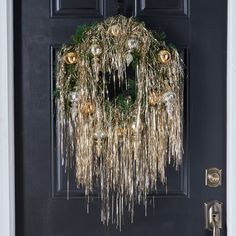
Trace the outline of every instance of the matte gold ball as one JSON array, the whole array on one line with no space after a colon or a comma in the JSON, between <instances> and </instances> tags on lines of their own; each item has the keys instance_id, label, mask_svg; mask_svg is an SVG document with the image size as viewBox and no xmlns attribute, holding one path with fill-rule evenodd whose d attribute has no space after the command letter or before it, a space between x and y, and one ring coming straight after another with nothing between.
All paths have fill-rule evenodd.
<instances>
[{"instance_id":1,"label":"matte gold ball","mask_svg":"<svg viewBox=\"0 0 236 236\"><path fill-rule=\"evenodd\" d=\"M112 35L116 37L121 35L121 29L119 25L113 25L111 26L110 26L108 30L111 34Z\"/></svg>"},{"instance_id":2,"label":"matte gold ball","mask_svg":"<svg viewBox=\"0 0 236 236\"><path fill-rule=\"evenodd\" d=\"M169 62L171 59L171 53L167 50L164 49L164 50L159 51L158 54L158 60L159 62L164 64L165 63Z\"/></svg>"},{"instance_id":3,"label":"matte gold ball","mask_svg":"<svg viewBox=\"0 0 236 236\"><path fill-rule=\"evenodd\" d=\"M88 102L84 104L81 106L81 113L85 115L92 115L95 111L95 107L92 103Z\"/></svg>"},{"instance_id":4,"label":"matte gold ball","mask_svg":"<svg viewBox=\"0 0 236 236\"><path fill-rule=\"evenodd\" d=\"M156 92L152 92L152 94L151 92L148 98L148 102L150 106L156 106L158 102L159 98L158 94Z\"/></svg>"},{"instance_id":5,"label":"matte gold ball","mask_svg":"<svg viewBox=\"0 0 236 236\"><path fill-rule=\"evenodd\" d=\"M65 53L64 58L65 63L68 64L76 64L78 61L78 54L74 51L69 52Z\"/></svg>"},{"instance_id":6,"label":"matte gold ball","mask_svg":"<svg viewBox=\"0 0 236 236\"><path fill-rule=\"evenodd\" d=\"M91 53L94 54L92 55L96 57L101 55L102 53L102 49L98 44L94 44L90 47Z\"/></svg>"}]
</instances>

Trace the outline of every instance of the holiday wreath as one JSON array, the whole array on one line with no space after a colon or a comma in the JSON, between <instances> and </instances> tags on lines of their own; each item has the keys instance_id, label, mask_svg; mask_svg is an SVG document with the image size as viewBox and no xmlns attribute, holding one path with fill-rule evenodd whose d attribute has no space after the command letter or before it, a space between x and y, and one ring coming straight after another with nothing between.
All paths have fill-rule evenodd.
<instances>
[{"instance_id":1,"label":"holiday wreath","mask_svg":"<svg viewBox=\"0 0 236 236\"><path fill-rule=\"evenodd\" d=\"M183 150L182 139L183 82L183 73L182 62L177 51L173 46L169 46L159 37L154 37L153 33L145 28L144 24L137 21L133 18L127 18L123 16L109 18L103 22L89 27L84 26L79 28L74 38L76 44L60 48L57 58L56 93L56 101L58 109L58 124L60 149L65 167L75 165L77 186L84 188L87 199L91 195L95 184L99 186L99 191L101 199L101 221L107 224L111 221L120 228L125 205L133 219L135 203L142 203L146 206L148 194L157 190L157 180L166 183L166 166L172 162L177 169L181 162Z\"/></svg>"}]
</instances>

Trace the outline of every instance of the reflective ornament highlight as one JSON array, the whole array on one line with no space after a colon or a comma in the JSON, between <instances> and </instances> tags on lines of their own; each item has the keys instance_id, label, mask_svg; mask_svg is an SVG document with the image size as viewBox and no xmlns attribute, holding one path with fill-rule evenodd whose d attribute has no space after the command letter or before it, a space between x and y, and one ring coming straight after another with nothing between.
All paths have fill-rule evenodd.
<instances>
[{"instance_id":1,"label":"reflective ornament highlight","mask_svg":"<svg viewBox=\"0 0 236 236\"><path fill-rule=\"evenodd\" d=\"M171 53L167 50L162 50L158 52L158 60L160 63L164 63L164 64L169 62L171 59Z\"/></svg>"},{"instance_id":2,"label":"reflective ornament highlight","mask_svg":"<svg viewBox=\"0 0 236 236\"><path fill-rule=\"evenodd\" d=\"M108 32L110 32L112 36L115 36L116 37L121 35L121 27L118 25L113 25L109 27Z\"/></svg>"},{"instance_id":3,"label":"reflective ornament highlight","mask_svg":"<svg viewBox=\"0 0 236 236\"><path fill-rule=\"evenodd\" d=\"M102 53L102 48L97 44L93 44L90 48L91 52L93 55L93 56L97 57L101 55Z\"/></svg>"},{"instance_id":4,"label":"reflective ornament highlight","mask_svg":"<svg viewBox=\"0 0 236 236\"><path fill-rule=\"evenodd\" d=\"M128 67L129 66L133 60L133 57L131 53L128 53L126 57L126 62Z\"/></svg>"},{"instance_id":5,"label":"reflective ornament highlight","mask_svg":"<svg viewBox=\"0 0 236 236\"><path fill-rule=\"evenodd\" d=\"M69 100L74 103L75 101L76 103L79 99L79 93L74 91L72 92L70 92L69 95Z\"/></svg>"},{"instance_id":6,"label":"reflective ornament highlight","mask_svg":"<svg viewBox=\"0 0 236 236\"><path fill-rule=\"evenodd\" d=\"M78 61L78 54L76 52L72 51L70 52L65 53L64 58L65 63L68 64L76 64Z\"/></svg>"},{"instance_id":7,"label":"reflective ornament highlight","mask_svg":"<svg viewBox=\"0 0 236 236\"><path fill-rule=\"evenodd\" d=\"M132 37L128 39L127 43L128 47L130 50L135 49L137 49L139 45L139 41L134 37Z\"/></svg>"},{"instance_id":8,"label":"reflective ornament highlight","mask_svg":"<svg viewBox=\"0 0 236 236\"><path fill-rule=\"evenodd\" d=\"M159 100L159 97L157 93L156 92L152 92L149 94L148 101L150 106L156 106Z\"/></svg>"},{"instance_id":9,"label":"reflective ornament highlight","mask_svg":"<svg viewBox=\"0 0 236 236\"><path fill-rule=\"evenodd\" d=\"M81 105L81 113L85 115L90 115L94 114L95 110L95 108L93 104L89 102L86 103Z\"/></svg>"}]
</instances>

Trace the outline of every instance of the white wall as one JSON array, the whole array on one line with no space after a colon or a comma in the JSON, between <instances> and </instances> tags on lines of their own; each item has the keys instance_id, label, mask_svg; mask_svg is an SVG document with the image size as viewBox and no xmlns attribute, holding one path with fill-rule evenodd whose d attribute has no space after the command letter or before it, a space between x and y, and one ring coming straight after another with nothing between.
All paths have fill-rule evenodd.
<instances>
[{"instance_id":1,"label":"white wall","mask_svg":"<svg viewBox=\"0 0 236 236\"><path fill-rule=\"evenodd\" d=\"M13 236L15 233L14 218L14 157L13 116L13 47L13 39L12 35L13 31L12 12L12 0L0 0L0 236Z\"/></svg>"}]
</instances>

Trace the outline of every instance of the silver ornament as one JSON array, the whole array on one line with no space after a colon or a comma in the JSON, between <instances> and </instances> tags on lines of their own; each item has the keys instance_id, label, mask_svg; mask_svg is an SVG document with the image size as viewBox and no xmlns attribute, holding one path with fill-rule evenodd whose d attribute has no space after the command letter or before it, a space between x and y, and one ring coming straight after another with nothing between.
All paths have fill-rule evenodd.
<instances>
[{"instance_id":1,"label":"silver ornament","mask_svg":"<svg viewBox=\"0 0 236 236\"><path fill-rule=\"evenodd\" d=\"M165 103L166 109L167 115L168 113L169 118L172 118L173 117L174 107L174 101L176 96L174 92L170 91L169 91L165 93L164 93L162 98L164 103Z\"/></svg>"},{"instance_id":2,"label":"silver ornament","mask_svg":"<svg viewBox=\"0 0 236 236\"><path fill-rule=\"evenodd\" d=\"M102 53L102 48L97 44L93 44L90 48L91 52L93 55L94 56L100 56Z\"/></svg>"},{"instance_id":3,"label":"silver ornament","mask_svg":"<svg viewBox=\"0 0 236 236\"><path fill-rule=\"evenodd\" d=\"M70 92L69 95L69 100L72 102L77 102L79 99L79 93L74 91L72 92Z\"/></svg>"},{"instance_id":4,"label":"silver ornament","mask_svg":"<svg viewBox=\"0 0 236 236\"><path fill-rule=\"evenodd\" d=\"M128 47L130 50L138 48L139 44L138 40L136 38L132 37L129 39L128 39L127 43Z\"/></svg>"},{"instance_id":5,"label":"silver ornament","mask_svg":"<svg viewBox=\"0 0 236 236\"><path fill-rule=\"evenodd\" d=\"M94 139L98 141L101 141L105 139L106 137L105 131L104 133L102 130L97 130L94 134Z\"/></svg>"},{"instance_id":6,"label":"silver ornament","mask_svg":"<svg viewBox=\"0 0 236 236\"><path fill-rule=\"evenodd\" d=\"M172 103L175 99L176 96L174 92L170 91L169 91L165 93L164 93L162 97L163 102L167 103L165 102L171 102Z\"/></svg>"}]
</instances>

